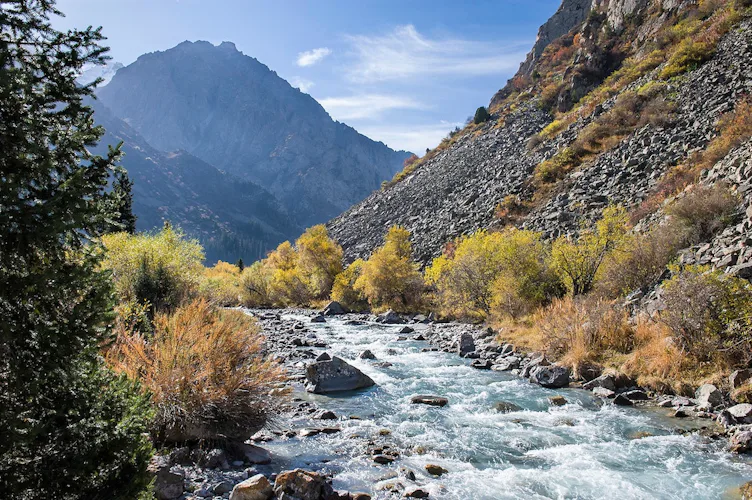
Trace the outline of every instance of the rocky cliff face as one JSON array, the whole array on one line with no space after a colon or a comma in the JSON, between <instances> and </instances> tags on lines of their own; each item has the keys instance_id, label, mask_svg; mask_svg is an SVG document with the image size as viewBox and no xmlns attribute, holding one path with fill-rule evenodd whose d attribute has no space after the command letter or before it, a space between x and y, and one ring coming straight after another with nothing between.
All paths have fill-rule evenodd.
<instances>
[{"instance_id":1,"label":"rocky cliff face","mask_svg":"<svg viewBox=\"0 0 752 500\"><path fill-rule=\"evenodd\" d=\"M165 153L152 147L134 130L115 116L99 102L90 103L94 109L96 122L107 130L98 147L103 154L108 144L115 145L122 141L124 156L122 161L134 183L133 190L134 199L133 210L137 218L137 228L142 231L161 228L166 219L184 229L191 237L200 239L205 248L208 263L213 263L219 259L232 262L241 257L248 261L265 256L266 252L282 241L295 237L303 230L294 223L275 197L258 185L234 177L184 151Z\"/></svg>"},{"instance_id":2,"label":"rocky cliff face","mask_svg":"<svg viewBox=\"0 0 752 500\"><path fill-rule=\"evenodd\" d=\"M156 148L163 151L182 150L238 177L258 184L276 196L300 226L323 222L361 200L400 169L408 153L393 151L382 143L370 140L344 124L333 121L322 107L311 97L294 88L263 64L239 52L232 43L225 42L218 46L205 42L184 42L168 51L146 54L130 65L119 70L110 83L97 93L102 102Z\"/></svg>"},{"instance_id":3,"label":"rocky cliff face","mask_svg":"<svg viewBox=\"0 0 752 500\"><path fill-rule=\"evenodd\" d=\"M510 222L497 218L499 204L508 197L528 203L529 209L512 223L542 232L549 238L573 232L597 218L605 205L620 204L633 209L646 199L666 172L705 147L717 133L717 121L724 113L733 110L737 101L752 90L752 26L747 19L723 36L711 58L683 75L669 80L658 77L667 60L658 61L655 68L604 98L598 105L582 106L572 121L562 123L563 132L532 138L553 120L551 114L542 110L541 95L515 99L514 106L494 108L493 120L466 134L418 166L405 180L374 194L329 223L330 232L343 244L347 260L367 256L380 243L388 227L396 223L411 230L417 259L424 263L441 253L443 245L454 238L481 228L493 228ZM630 57L639 62L649 54L662 27L676 17L687 5L678 1L602 0L593 5L597 9L573 29L551 44L566 48L573 38L581 43L571 58L570 67L589 57L588 40L602 41L604 32L612 36L612 54L619 50L615 70ZM593 128L588 127L614 107L621 96L636 93L650 82L659 84L670 105L664 120L637 125L600 152L586 154L581 163L553 184L540 188L533 176L536 166L573 146L577 138ZM587 5L565 0L560 10L540 31L555 34L582 17L575 7ZM494 98L499 104L510 96L532 94L527 88L508 87ZM530 69L523 64L517 80L535 85L535 79L524 80ZM535 63L539 47L531 52L532 72L542 70L540 61ZM587 85L588 92L594 89L613 69ZM571 88L564 86L556 92L568 93ZM733 236L734 246L743 236ZM564 74L564 82L573 71Z\"/></svg>"}]
</instances>

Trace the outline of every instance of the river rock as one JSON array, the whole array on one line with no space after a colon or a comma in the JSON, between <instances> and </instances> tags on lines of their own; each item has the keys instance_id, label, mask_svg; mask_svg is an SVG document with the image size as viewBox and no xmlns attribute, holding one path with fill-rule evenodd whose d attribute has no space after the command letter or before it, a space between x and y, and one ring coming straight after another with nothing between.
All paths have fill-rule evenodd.
<instances>
[{"instance_id":1,"label":"river rock","mask_svg":"<svg viewBox=\"0 0 752 500\"><path fill-rule=\"evenodd\" d=\"M602 375L590 381L583 384L581 388L588 390L593 390L596 388L604 388L612 391L616 391L616 386L613 375Z\"/></svg>"},{"instance_id":2,"label":"river rock","mask_svg":"<svg viewBox=\"0 0 752 500\"><path fill-rule=\"evenodd\" d=\"M748 383L752 378L752 369L745 369L743 370L737 370L731 373L729 377L729 382L731 389L736 389Z\"/></svg>"},{"instance_id":3,"label":"river rock","mask_svg":"<svg viewBox=\"0 0 752 500\"><path fill-rule=\"evenodd\" d=\"M745 403L735 405L727 409L727 410L733 417L736 423L741 424L748 424L752 423L752 404Z\"/></svg>"},{"instance_id":4,"label":"river rock","mask_svg":"<svg viewBox=\"0 0 752 500\"><path fill-rule=\"evenodd\" d=\"M158 500L173 500L182 496L184 489L184 477L180 474L171 471L169 458L165 456L153 456L147 469L148 473L154 477L154 491Z\"/></svg>"},{"instance_id":5,"label":"river rock","mask_svg":"<svg viewBox=\"0 0 752 500\"><path fill-rule=\"evenodd\" d=\"M514 369L519 368L520 364L520 358L513 356L508 356L498 360L496 364L492 366L492 370L497 371L508 371Z\"/></svg>"},{"instance_id":6,"label":"river rock","mask_svg":"<svg viewBox=\"0 0 752 500\"><path fill-rule=\"evenodd\" d=\"M614 397L615 393L614 391L603 387L595 387L592 391L594 396L600 397L605 399Z\"/></svg>"},{"instance_id":7,"label":"river rock","mask_svg":"<svg viewBox=\"0 0 752 500\"><path fill-rule=\"evenodd\" d=\"M312 317L310 321L312 323L326 323L326 320L324 316L320 314L319 315Z\"/></svg>"},{"instance_id":8,"label":"river rock","mask_svg":"<svg viewBox=\"0 0 752 500\"><path fill-rule=\"evenodd\" d=\"M317 357L316 356L315 361L328 361L332 359L330 355L326 352L324 352Z\"/></svg>"},{"instance_id":9,"label":"river rock","mask_svg":"<svg viewBox=\"0 0 752 500\"><path fill-rule=\"evenodd\" d=\"M429 498L429 494L427 491L420 488L414 488L416 487L405 490L402 497L409 498Z\"/></svg>"},{"instance_id":10,"label":"river rock","mask_svg":"<svg viewBox=\"0 0 752 500\"><path fill-rule=\"evenodd\" d=\"M491 369L493 365L493 361L489 360L485 360L477 359L471 363L472 368L488 370Z\"/></svg>"},{"instance_id":11,"label":"river rock","mask_svg":"<svg viewBox=\"0 0 752 500\"><path fill-rule=\"evenodd\" d=\"M470 333L463 333L459 335L457 351L460 356L463 357L475 351L475 345L473 337Z\"/></svg>"},{"instance_id":12,"label":"river rock","mask_svg":"<svg viewBox=\"0 0 752 500\"><path fill-rule=\"evenodd\" d=\"M388 310L388 311L379 315L376 320L377 322L385 324L400 324L405 322L397 313L392 310Z\"/></svg>"},{"instance_id":13,"label":"river rock","mask_svg":"<svg viewBox=\"0 0 752 500\"><path fill-rule=\"evenodd\" d=\"M375 360L376 356L369 350L367 349L360 353L359 358L362 359Z\"/></svg>"},{"instance_id":14,"label":"river rock","mask_svg":"<svg viewBox=\"0 0 752 500\"><path fill-rule=\"evenodd\" d=\"M322 311L322 314L326 316L330 316L346 314L347 310L337 301L332 301L326 305Z\"/></svg>"},{"instance_id":15,"label":"river rock","mask_svg":"<svg viewBox=\"0 0 752 500\"><path fill-rule=\"evenodd\" d=\"M634 404L633 401L628 398L623 394L617 394L613 400L613 404L620 406L631 406Z\"/></svg>"},{"instance_id":16,"label":"river rock","mask_svg":"<svg viewBox=\"0 0 752 500\"><path fill-rule=\"evenodd\" d=\"M300 469L296 469L291 471L285 471L280 473L275 480L274 491L278 498L286 498L300 500L320 500L329 496L333 491L327 482L324 476L318 473Z\"/></svg>"},{"instance_id":17,"label":"river rock","mask_svg":"<svg viewBox=\"0 0 752 500\"><path fill-rule=\"evenodd\" d=\"M258 474L245 480L238 484L233 488L229 498L229 500L268 500L273 497L274 492L272 486L263 474Z\"/></svg>"},{"instance_id":18,"label":"river rock","mask_svg":"<svg viewBox=\"0 0 752 500\"><path fill-rule=\"evenodd\" d=\"M569 372L567 368L553 365L555 366L539 366L533 369L530 375L530 380L546 388L561 388L569 386Z\"/></svg>"},{"instance_id":19,"label":"river rock","mask_svg":"<svg viewBox=\"0 0 752 500\"><path fill-rule=\"evenodd\" d=\"M549 401L551 405L556 406L563 406L567 404L569 402L563 396L557 395L559 396L555 396L549 397Z\"/></svg>"},{"instance_id":20,"label":"river rock","mask_svg":"<svg viewBox=\"0 0 752 500\"><path fill-rule=\"evenodd\" d=\"M723 396L720 390L714 384L704 384L696 390L695 395L699 406L709 405L711 407L716 407L723 404Z\"/></svg>"},{"instance_id":21,"label":"river rock","mask_svg":"<svg viewBox=\"0 0 752 500\"><path fill-rule=\"evenodd\" d=\"M350 365L338 357L334 357L328 361L320 361L310 364L306 370L306 380L307 378L306 390L313 393L320 394L343 391L347 391L370 387L376 384L374 381L358 369Z\"/></svg>"},{"instance_id":22,"label":"river rock","mask_svg":"<svg viewBox=\"0 0 752 500\"><path fill-rule=\"evenodd\" d=\"M501 401L494 404L493 408L498 412L502 413L506 413L520 411L523 409L521 407L515 404L510 402Z\"/></svg>"},{"instance_id":23,"label":"river rock","mask_svg":"<svg viewBox=\"0 0 752 500\"><path fill-rule=\"evenodd\" d=\"M448 405L448 399L443 397L427 395L416 395L411 397L411 404L422 404L441 407Z\"/></svg>"},{"instance_id":24,"label":"river rock","mask_svg":"<svg viewBox=\"0 0 752 500\"><path fill-rule=\"evenodd\" d=\"M449 472L448 470L438 465L434 464L427 464L425 467L426 471L430 474L436 476L441 476Z\"/></svg>"},{"instance_id":25,"label":"river rock","mask_svg":"<svg viewBox=\"0 0 752 500\"><path fill-rule=\"evenodd\" d=\"M633 389L635 390L625 391L621 395L625 397L631 401L645 401L649 399L648 395L644 391L637 389Z\"/></svg>"},{"instance_id":26,"label":"river rock","mask_svg":"<svg viewBox=\"0 0 752 500\"><path fill-rule=\"evenodd\" d=\"M314 415L314 418L320 420L336 420L336 415L333 411L329 410L321 410Z\"/></svg>"},{"instance_id":27,"label":"river rock","mask_svg":"<svg viewBox=\"0 0 752 500\"><path fill-rule=\"evenodd\" d=\"M401 334L407 334L414 333L415 329L409 326L405 326L401 328L399 332Z\"/></svg>"},{"instance_id":28,"label":"river rock","mask_svg":"<svg viewBox=\"0 0 752 500\"><path fill-rule=\"evenodd\" d=\"M731 451L738 453L746 453L752 450L752 431L739 431L732 435L729 441L729 447Z\"/></svg>"},{"instance_id":29,"label":"river rock","mask_svg":"<svg viewBox=\"0 0 752 500\"><path fill-rule=\"evenodd\" d=\"M237 455L241 455L250 463L256 465L262 465L269 464L272 459L271 453L267 450L261 447L247 443L233 443L232 448L233 454Z\"/></svg>"}]
</instances>

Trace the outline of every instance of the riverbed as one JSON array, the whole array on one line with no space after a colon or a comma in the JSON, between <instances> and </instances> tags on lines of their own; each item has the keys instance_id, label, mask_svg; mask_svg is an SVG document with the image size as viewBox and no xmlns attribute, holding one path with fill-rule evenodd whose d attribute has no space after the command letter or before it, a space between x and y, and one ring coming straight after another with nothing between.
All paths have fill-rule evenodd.
<instances>
[{"instance_id":1,"label":"riverbed","mask_svg":"<svg viewBox=\"0 0 752 500\"><path fill-rule=\"evenodd\" d=\"M682 435L676 428L699 426L697 421L672 418L669 409L620 408L593 396L590 392L579 389L548 390L511 374L471 368L470 361L449 353L427 350L428 341L400 340L400 325L348 324L347 317L327 318L327 323L310 323L306 315L288 315L284 318L299 320L329 346L312 350L339 356L369 375L378 385L367 390L331 395L312 395L296 384L294 396L336 413L338 419L324 424L341 428L339 433L275 440L263 445L273 453L275 468L286 469L299 467L331 473L335 489L368 492L375 498L397 498L405 487L419 487L437 499L509 499L592 498L647 499L652 498L703 499L731 498L733 489L752 479L752 464L748 458L724 451L725 440L714 440L697 433ZM392 464L376 464L368 449L386 445L400 454ZM447 397L450 403L443 408L409 403L411 395L426 394ZM439 478L426 473L426 464L436 464L449 471ZM500 402L512 403L522 409L501 414L493 407ZM289 424L297 428L323 424L301 417ZM550 396L562 395L568 403L560 407L550 404ZM359 352L371 350L377 360L358 359Z\"/></svg>"}]
</instances>

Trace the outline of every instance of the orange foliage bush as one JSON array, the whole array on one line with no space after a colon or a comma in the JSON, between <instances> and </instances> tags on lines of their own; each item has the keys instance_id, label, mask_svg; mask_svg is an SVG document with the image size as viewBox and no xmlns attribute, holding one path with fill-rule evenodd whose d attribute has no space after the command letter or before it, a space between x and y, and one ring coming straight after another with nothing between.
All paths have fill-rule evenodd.
<instances>
[{"instance_id":1,"label":"orange foliage bush","mask_svg":"<svg viewBox=\"0 0 752 500\"><path fill-rule=\"evenodd\" d=\"M283 370L262 355L262 338L254 321L240 311L215 309L207 301L201 300L184 305L171 314L159 314L154 318L154 335L135 334L121 321L116 326L117 341L106 352L106 359L115 371L127 374L131 378L137 380L152 394L156 415L153 424L153 432L156 440L174 442L203 439L244 438L264 424L276 401L268 394L283 378Z\"/></svg>"}]
</instances>

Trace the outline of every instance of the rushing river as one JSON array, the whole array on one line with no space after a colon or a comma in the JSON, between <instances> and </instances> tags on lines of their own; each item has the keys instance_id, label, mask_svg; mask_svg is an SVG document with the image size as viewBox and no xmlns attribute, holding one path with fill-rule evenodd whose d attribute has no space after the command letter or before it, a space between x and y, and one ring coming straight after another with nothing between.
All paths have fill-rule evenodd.
<instances>
[{"instance_id":1,"label":"rushing river","mask_svg":"<svg viewBox=\"0 0 752 500\"><path fill-rule=\"evenodd\" d=\"M306 394L301 387L298 395L336 413L341 420L315 423L342 427L341 433L265 443L281 466L324 470L333 473L335 489L370 492L376 498L395 498L381 488L398 480L410 486L415 484L396 476L402 467L415 471L419 487L429 492L432 499L507 499L582 498L639 499L656 498L689 499L729 498L729 491L752 479L752 466L749 460L723 451L723 443L695 435L681 435L674 432L678 425L692 425L687 421L668 417L669 409L637 409L603 405L587 391L575 389L551 391L506 373L472 369L468 361L444 352L421 352L427 342L397 340L400 326L370 324L358 326L345 325L343 320L329 318L326 324L310 324L310 329L331 346L325 350L346 360L371 377L379 385L363 391L332 396ZM389 465L377 465L365 451L364 440L389 443L399 449L401 457ZM449 405L443 408L409 404L410 396L417 394L439 395L449 398ZM524 410L500 414L492 408L500 400L520 406ZM428 475L423 467L430 463L444 467L450 472L439 478ZM548 397L562 394L569 403L560 407L550 405ZM357 360L358 353L370 348L378 361ZM390 361L391 367L381 368L373 365L379 361Z\"/></svg>"}]
</instances>

